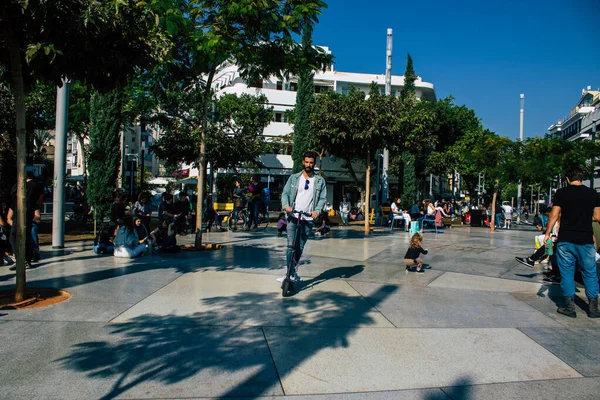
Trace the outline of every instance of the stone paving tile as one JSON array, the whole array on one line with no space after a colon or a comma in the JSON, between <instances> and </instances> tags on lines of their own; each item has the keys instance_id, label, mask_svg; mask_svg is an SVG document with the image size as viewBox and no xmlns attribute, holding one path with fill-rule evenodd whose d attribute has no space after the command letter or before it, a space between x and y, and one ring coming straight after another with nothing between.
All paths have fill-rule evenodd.
<instances>
[{"instance_id":1,"label":"stone paving tile","mask_svg":"<svg viewBox=\"0 0 600 400\"><path fill-rule=\"evenodd\" d=\"M582 376L562 361L516 329L389 329L363 328L352 330L337 328L324 328L297 329L292 336L286 328L264 327L265 334L286 394L303 394L357 392L426 388L467 384L477 384L577 377Z\"/></svg>"},{"instance_id":2,"label":"stone paving tile","mask_svg":"<svg viewBox=\"0 0 600 400\"><path fill-rule=\"evenodd\" d=\"M592 319L587 317L587 311L588 307L583 288L576 288L577 293L576 302L576 306L577 318L569 318L556 312L558 306L562 305L562 291L559 285L543 285L536 294L530 293L512 293L511 295L553 319L563 327L574 328L596 328L600 327L600 319Z\"/></svg>"},{"instance_id":3,"label":"stone paving tile","mask_svg":"<svg viewBox=\"0 0 600 400\"><path fill-rule=\"evenodd\" d=\"M522 328L521 331L568 364L584 376L600 376L600 351L598 351L598 343L600 343L600 330L592 328L543 328Z\"/></svg>"},{"instance_id":4,"label":"stone paving tile","mask_svg":"<svg viewBox=\"0 0 600 400\"><path fill-rule=\"evenodd\" d=\"M388 391L353 393L325 394L304 395L282 396L271 396L267 398L270 400L357 400L361 400L365 399L374 400L449 400L450 398L440 389L418 389L414 390ZM239 398L228 398L232 400L248 400L256 398Z\"/></svg>"},{"instance_id":5,"label":"stone paving tile","mask_svg":"<svg viewBox=\"0 0 600 400\"><path fill-rule=\"evenodd\" d=\"M299 325L322 326L371 326L392 327L392 325L349 285L342 280L325 277L314 279L307 278L298 286L299 291L294 297L282 298L280 284L270 275L247 274L235 272L223 272L208 271L185 275L134 306L115 319L114 322L126 322L143 315L150 314L159 316L174 315L180 316L193 315L200 325L240 325L295 326Z\"/></svg>"},{"instance_id":6,"label":"stone paving tile","mask_svg":"<svg viewBox=\"0 0 600 400\"><path fill-rule=\"evenodd\" d=\"M5 360L10 360L11 368L0 368L1 397L8 399L45 399L54 398L69 399L110 398L176 398L278 395L283 395L261 328L212 327L208 329L194 325L171 323L177 317L167 316L163 318L143 317L129 324L63 323L12 322L0 325L0 352Z\"/></svg>"},{"instance_id":7,"label":"stone paving tile","mask_svg":"<svg viewBox=\"0 0 600 400\"><path fill-rule=\"evenodd\" d=\"M408 286L402 284L395 292L384 299L380 299L374 296L381 296L381 285L377 284L358 282L351 282L352 287L372 303L377 303L377 309L398 328L486 328L537 327L542 326L561 327L557 322L507 293L488 292L471 290L460 290L440 288Z\"/></svg>"},{"instance_id":8,"label":"stone paving tile","mask_svg":"<svg viewBox=\"0 0 600 400\"><path fill-rule=\"evenodd\" d=\"M31 321L58 321L73 322L77 321L84 322L107 322L124 312L133 306L133 303L123 303L104 301L105 302L89 301L82 301L71 298L61 303L46 307L21 310L9 310L5 311L8 315L1 317L8 320Z\"/></svg>"},{"instance_id":9,"label":"stone paving tile","mask_svg":"<svg viewBox=\"0 0 600 400\"><path fill-rule=\"evenodd\" d=\"M572 399L591 400L597 400L600 392L600 378L572 378L568 379L549 380L526 382L506 383L471 386L461 386L442 388L450 399L467 399L490 400L500 399L511 400L534 399L551 398L557 400L568 400Z\"/></svg>"},{"instance_id":10,"label":"stone paving tile","mask_svg":"<svg viewBox=\"0 0 600 400\"><path fill-rule=\"evenodd\" d=\"M497 292L518 292L537 293L543 285L536 283L490 277L479 276L468 274L464 274L451 272L447 272L431 283L429 287L442 287L458 289L477 290Z\"/></svg>"}]
</instances>

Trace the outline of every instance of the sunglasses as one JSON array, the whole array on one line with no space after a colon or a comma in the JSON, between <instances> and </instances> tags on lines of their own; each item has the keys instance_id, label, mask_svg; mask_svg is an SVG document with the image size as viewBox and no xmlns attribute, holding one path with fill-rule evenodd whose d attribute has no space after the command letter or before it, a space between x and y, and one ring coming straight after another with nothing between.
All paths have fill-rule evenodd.
<instances>
[{"instance_id":1,"label":"sunglasses","mask_svg":"<svg viewBox=\"0 0 600 400\"><path fill-rule=\"evenodd\" d=\"M307 179L305 183L305 185L304 190L308 190L309 188L310 181Z\"/></svg>"}]
</instances>

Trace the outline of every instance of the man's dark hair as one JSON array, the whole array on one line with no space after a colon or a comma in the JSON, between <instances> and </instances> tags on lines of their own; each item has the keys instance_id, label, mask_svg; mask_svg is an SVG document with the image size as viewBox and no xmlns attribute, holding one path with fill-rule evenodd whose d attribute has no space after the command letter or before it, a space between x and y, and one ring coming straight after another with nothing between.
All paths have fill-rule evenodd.
<instances>
[{"instance_id":1,"label":"man's dark hair","mask_svg":"<svg viewBox=\"0 0 600 400\"><path fill-rule=\"evenodd\" d=\"M584 172L583 168L579 165L572 165L570 166L569 166L566 172L566 176L570 182L577 181L582 181L584 176Z\"/></svg>"},{"instance_id":2,"label":"man's dark hair","mask_svg":"<svg viewBox=\"0 0 600 400\"><path fill-rule=\"evenodd\" d=\"M303 156L303 160L307 158L313 158L315 161L317 157L317 154L313 151L306 151Z\"/></svg>"},{"instance_id":3,"label":"man's dark hair","mask_svg":"<svg viewBox=\"0 0 600 400\"><path fill-rule=\"evenodd\" d=\"M33 179L31 180L35 179L35 175L33 171L26 171L26 179Z\"/></svg>"}]
</instances>

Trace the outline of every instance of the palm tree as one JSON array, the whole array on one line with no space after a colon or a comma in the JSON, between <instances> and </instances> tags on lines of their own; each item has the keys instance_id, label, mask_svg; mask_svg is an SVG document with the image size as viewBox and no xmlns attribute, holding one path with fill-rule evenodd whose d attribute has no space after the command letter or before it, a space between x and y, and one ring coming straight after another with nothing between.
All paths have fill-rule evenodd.
<instances>
[{"instance_id":1,"label":"palm tree","mask_svg":"<svg viewBox=\"0 0 600 400\"><path fill-rule=\"evenodd\" d=\"M53 138L49 131L45 130L35 130L32 137L33 141L33 158L35 163L43 163L46 159L46 148L50 143Z\"/></svg>"}]
</instances>

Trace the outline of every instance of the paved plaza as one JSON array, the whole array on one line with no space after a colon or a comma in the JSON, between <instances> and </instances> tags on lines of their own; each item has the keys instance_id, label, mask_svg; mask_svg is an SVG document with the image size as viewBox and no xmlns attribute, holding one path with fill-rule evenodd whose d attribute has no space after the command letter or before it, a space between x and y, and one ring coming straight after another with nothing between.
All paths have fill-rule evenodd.
<instances>
[{"instance_id":1,"label":"paved plaza","mask_svg":"<svg viewBox=\"0 0 600 400\"><path fill-rule=\"evenodd\" d=\"M283 298L276 278L284 274L286 238L277 237L274 227L262 233L229 232L205 234L204 241L225 244L222 250L145 257L129 260L94 255L91 242L68 243L65 252L42 247L43 262L27 273L29 287L53 287L68 290L73 298L51 307L18 311L0 311L0 353L4 364L0 371L0 399L172 399L209 398L376 399L505 399L562 398L597 399L600 395L600 321L587 318L584 289L578 288L578 318L572 319L556 314L556 304L561 294L559 286L542 284L541 265L532 271L513 260L532 253L535 229L490 232L485 228L456 227L436 233L425 232L424 246L430 250L423 260L432 267L422 275L405 271L402 260L408 245L408 234L400 231L377 230L366 239L359 227L337 228L327 237L310 239L301 264L302 285L295 297ZM0 267L0 289L14 286L15 273ZM181 238L180 243L192 243L192 236Z\"/></svg>"}]
</instances>

